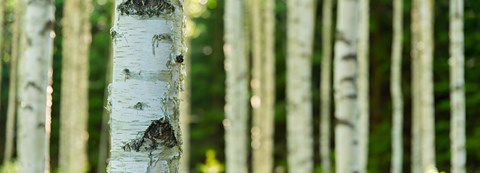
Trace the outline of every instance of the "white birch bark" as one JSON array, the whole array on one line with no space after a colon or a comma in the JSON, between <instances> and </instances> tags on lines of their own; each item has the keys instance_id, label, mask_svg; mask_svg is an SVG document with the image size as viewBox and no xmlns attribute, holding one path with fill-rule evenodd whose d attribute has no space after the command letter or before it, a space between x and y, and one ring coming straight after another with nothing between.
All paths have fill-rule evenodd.
<instances>
[{"instance_id":1,"label":"white birch bark","mask_svg":"<svg viewBox=\"0 0 480 173\"><path fill-rule=\"evenodd\" d=\"M309 173L313 172L313 163L312 116L311 83L311 61L313 49L314 25L315 1L311 0L287 0L287 90L287 128L288 166L289 172L305 173Z\"/></svg>"},{"instance_id":2,"label":"white birch bark","mask_svg":"<svg viewBox=\"0 0 480 173\"><path fill-rule=\"evenodd\" d=\"M116 9L115 13L114 26L111 31L114 53L112 82L110 86L110 95L109 99L111 111L110 127L111 131L111 156L108 167L108 172L114 173L119 172L149 172L178 173L180 160L182 139L179 123L179 91L182 86L183 78L182 65L184 56L183 33L183 1L177 0L137 1L125 0L115 0Z\"/></svg>"},{"instance_id":3,"label":"white birch bark","mask_svg":"<svg viewBox=\"0 0 480 173\"><path fill-rule=\"evenodd\" d=\"M62 83L60 111L61 115L60 124L60 145L59 166L60 172L79 173L87 172L87 144L88 134L87 130L88 110L88 70L89 50L91 39L90 28L90 21L91 1L87 0L66 0L64 3L63 36Z\"/></svg>"},{"instance_id":4,"label":"white birch bark","mask_svg":"<svg viewBox=\"0 0 480 173\"><path fill-rule=\"evenodd\" d=\"M53 22L54 10L53 1L49 0L24 0L20 2L25 6L25 12L22 20L24 21L22 33L25 38L20 40L20 44L23 50L19 59L19 73L18 90L19 94L18 121L18 126L17 148L19 167L19 172L23 173L40 172L49 172L49 148L50 126L50 109L51 103L49 99L49 95L52 90L50 85L52 74L53 33Z\"/></svg>"},{"instance_id":5,"label":"white birch bark","mask_svg":"<svg viewBox=\"0 0 480 173\"><path fill-rule=\"evenodd\" d=\"M450 76L451 104L451 130L450 134L451 142L451 166L452 164L451 173L465 173L466 160L465 137L465 111L464 66L464 45L463 22L463 14L464 4L463 0L450 0L450 58L449 62L450 66Z\"/></svg>"},{"instance_id":6,"label":"white birch bark","mask_svg":"<svg viewBox=\"0 0 480 173\"><path fill-rule=\"evenodd\" d=\"M422 140L421 142L422 136L421 127L422 115L420 111L422 106L421 107L420 94L421 89L420 79L420 64L419 49L415 47L419 46L420 37L418 35L420 27L419 22L419 9L417 5L414 6L412 6L411 15L411 31L412 35L411 38L412 42L411 43L412 47L411 52L412 61L411 59L412 77L412 125L412 139L411 144L412 148L411 161L411 173L422 173L422 157L421 153L422 149Z\"/></svg>"},{"instance_id":7,"label":"white birch bark","mask_svg":"<svg viewBox=\"0 0 480 173\"><path fill-rule=\"evenodd\" d=\"M321 80L321 110L320 133L320 151L322 168L324 173L331 173L332 169L330 156L331 149L330 151L331 125L330 123L331 119L331 108L332 92L331 88L332 82L331 83L332 69L332 28L332 20L333 0L324 0L323 2L322 19L323 23L322 34L322 57Z\"/></svg>"},{"instance_id":8,"label":"white birch bark","mask_svg":"<svg viewBox=\"0 0 480 173\"><path fill-rule=\"evenodd\" d=\"M358 131L359 135L357 136L359 143L359 169L360 173L364 173L367 172L368 154L369 128L369 119L370 115L369 110L369 11L369 0L360 0L359 4L360 6L360 21L359 28L360 26L358 45L358 53L357 51L358 59L358 94L359 112Z\"/></svg>"},{"instance_id":9,"label":"white birch bark","mask_svg":"<svg viewBox=\"0 0 480 173\"><path fill-rule=\"evenodd\" d=\"M403 135L402 131L403 123L403 96L401 86L401 78L402 56L403 25L403 0L394 0L393 25L393 32L394 30L392 49L391 83L391 87L390 89L392 97L393 114L392 123L393 124L392 131L392 148L391 173L402 173L403 153Z\"/></svg>"},{"instance_id":10,"label":"white birch bark","mask_svg":"<svg viewBox=\"0 0 480 173\"><path fill-rule=\"evenodd\" d=\"M8 103L6 123L5 149L4 152L4 159L3 161L4 165L8 164L11 160L13 154L13 150L15 129L15 122L17 110L17 99L18 95L17 90L17 83L18 61L21 50L20 49L20 44L21 30L24 28L20 26L22 23L22 16L24 13L22 4L18 3L14 10L15 16L15 20L12 26L12 52L10 62L9 90L8 99Z\"/></svg>"},{"instance_id":11,"label":"white birch bark","mask_svg":"<svg viewBox=\"0 0 480 173\"><path fill-rule=\"evenodd\" d=\"M358 75L357 60L357 48L358 32L359 0L339 0L337 10L337 29L335 47L335 57L334 61L335 65L334 74L335 119L336 123L335 131L336 155L336 171L340 173L359 172L360 167L359 163L360 157L358 152L359 148L358 133L358 125L359 111L357 95L357 79Z\"/></svg>"},{"instance_id":12,"label":"white birch bark","mask_svg":"<svg viewBox=\"0 0 480 173\"><path fill-rule=\"evenodd\" d=\"M419 72L421 73L419 82L421 91L420 92L421 109L422 137L422 168L424 172L435 168L435 146L434 139L435 135L434 116L434 107L433 84L433 71L432 67L433 53L433 0L415 0L413 4L418 6L419 10L419 26L420 24L418 48L416 47L419 51L420 62L421 68Z\"/></svg>"},{"instance_id":13,"label":"white birch bark","mask_svg":"<svg viewBox=\"0 0 480 173\"><path fill-rule=\"evenodd\" d=\"M252 37L253 65L251 87L254 94L251 99L251 103L253 108L253 123L251 131L252 135L253 168L253 172L258 173L269 172L273 172L273 124L275 91L274 84L274 68L275 64L274 57L274 10L273 12L274 1L270 0L253 0L250 5L252 26Z\"/></svg>"},{"instance_id":14,"label":"white birch bark","mask_svg":"<svg viewBox=\"0 0 480 173\"><path fill-rule=\"evenodd\" d=\"M226 104L225 106L226 118L223 123L225 129L226 155L226 173L243 173L247 172L247 134L248 96L248 78L246 50L246 46L244 38L246 37L244 25L244 11L245 1L237 0L225 0L225 10L224 21L225 33L224 37L225 41L224 49L225 57L226 85Z\"/></svg>"},{"instance_id":15,"label":"white birch bark","mask_svg":"<svg viewBox=\"0 0 480 173\"><path fill-rule=\"evenodd\" d=\"M190 173L189 167L190 161L190 130L191 108L191 50L191 39L189 34L184 37L185 41L185 44L187 48L185 55L184 66L185 70L184 83L184 87L180 94L181 101L180 106L180 125L182 133L183 143L182 148L183 152L180 163L180 173ZM189 11L192 0L184 0L184 13L186 17L186 21L190 21L190 15ZM190 28L187 25L186 28Z\"/></svg>"}]
</instances>

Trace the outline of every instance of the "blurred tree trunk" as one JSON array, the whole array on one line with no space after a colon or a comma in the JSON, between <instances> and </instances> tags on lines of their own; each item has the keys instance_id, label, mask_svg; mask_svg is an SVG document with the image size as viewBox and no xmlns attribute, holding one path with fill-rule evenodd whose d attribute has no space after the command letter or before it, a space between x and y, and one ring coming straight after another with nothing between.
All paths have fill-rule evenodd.
<instances>
[{"instance_id":1,"label":"blurred tree trunk","mask_svg":"<svg viewBox=\"0 0 480 173\"><path fill-rule=\"evenodd\" d=\"M360 172L359 139L358 140L359 130L358 124L359 116L359 105L357 95L357 79L358 75L357 62L357 44L358 34L357 30L359 27L358 18L360 10L358 0L354 1L348 0L339 0L337 10L337 29L335 47L334 92L335 90L335 111L336 125L335 129L336 157L336 169L338 173Z\"/></svg>"},{"instance_id":2,"label":"blurred tree trunk","mask_svg":"<svg viewBox=\"0 0 480 173\"><path fill-rule=\"evenodd\" d=\"M180 173L190 173L190 166L189 168L190 161L190 133L191 105L190 107L191 101L191 52L192 51L191 44L191 37L187 34L185 37L185 44L188 50L185 54L184 68L185 74L184 80L183 89L180 93L181 102L180 105L180 125L182 133L183 139L184 139L182 147L183 151L183 155L180 162ZM190 13L190 5L192 2L192 0L185 0L184 5L186 20L191 22Z\"/></svg>"},{"instance_id":3,"label":"blurred tree trunk","mask_svg":"<svg viewBox=\"0 0 480 173\"><path fill-rule=\"evenodd\" d=\"M10 62L9 86L8 103L6 123L6 132L5 143L4 158L3 162L5 166L10 161L13 155L14 145L15 123L17 91L16 92L17 76L18 60L20 52L19 46L20 24L21 15L23 15L23 10L20 5L17 5L14 10L15 16L15 20L12 26L12 52ZM2 7L6 7L6 4L2 2Z\"/></svg>"},{"instance_id":4,"label":"blurred tree trunk","mask_svg":"<svg viewBox=\"0 0 480 173\"><path fill-rule=\"evenodd\" d=\"M253 172L258 173L269 172L273 172L273 136L275 88L274 81L275 76L274 71L275 66L274 53L274 23L274 0L253 0L250 8L251 12L252 30L251 30L253 38L252 43L253 61L252 80L251 85L253 93L251 100L253 111L252 141L253 157Z\"/></svg>"},{"instance_id":5,"label":"blurred tree trunk","mask_svg":"<svg viewBox=\"0 0 480 173\"><path fill-rule=\"evenodd\" d=\"M403 0L394 0L393 25L394 36L393 37L392 52L391 81L391 89L393 112L392 143L392 152L391 169L391 173L402 173L403 163L403 121L403 97L401 85L402 53L403 27Z\"/></svg>"},{"instance_id":6,"label":"blurred tree trunk","mask_svg":"<svg viewBox=\"0 0 480 173\"><path fill-rule=\"evenodd\" d=\"M224 50L225 55L226 87L226 118L224 121L226 149L226 172L231 173L240 173L247 172L247 139L248 91L248 68L246 52L246 46L244 38L246 37L244 25L244 8L245 2L237 0L225 0L225 12L224 21L225 33L224 37L225 41Z\"/></svg>"},{"instance_id":7,"label":"blurred tree trunk","mask_svg":"<svg viewBox=\"0 0 480 173\"><path fill-rule=\"evenodd\" d=\"M357 51L358 59L358 92L359 114L359 120L358 131L359 135L357 136L359 143L359 166L360 173L364 173L367 172L368 156L369 127L369 119L370 115L369 108L369 11L369 0L360 0L360 23L359 25L360 29L359 33L358 52Z\"/></svg>"},{"instance_id":8,"label":"blurred tree trunk","mask_svg":"<svg viewBox=\"0 0 480 173\"><path fill-rule=\"evenodd\" d=\"M179 93L183 80L182 64L184 59L183 28L184 28L183 1L177 0L167 1L144 1L140 3L134 1L115 0L115 15L114 26L111 31L114 52L112 80L108 107L111 111L110 127L111 131L111 156L108 167L108 172L160 172L175 173L179 172L182 142L179 121Z\"/></svg>"},{"instance_id":9,"label":"blurred tree trunk","mask_svg":"<svg viewBox=\"0 0 480 173\"><path fill-rule=\"evenodd\" d=\"M418 114L421 118L421 139L421 145L422 171L425 171L435 169L435 156L434 133L434 114L433 79L432 70L433 48L433 0L413 0L412 27L412 40L414 41L412 44L412 51L414 51L414 58L418 59L418 61L413 63L418 63L418 70L413 73L414 77L417 81L416 89L419 95L419 103Z\"/></svg>"},{"instance_id":10,"label":"blurred tree trunk","mask_svg":"<svg viewBox=\"0 0 480 173\"><path fill-rule=\"evenodd\" d=\"M4 16L6 6L4 0L0 0L0 38L0 92L2 87L3 72L2 74L3 70L4 48L3 49L4 45L4 28L6 28L4 25ZM0 106L1 104L1 98L0 100ZM1 92L0 94L0 99L1 97ZM0 110L1 112L1 108Z\"/></svg>"},{"instance_id":11,"label":"blurred tree trunk","mask_svg":"<svg viewBox=\"0 0 480 173\"><path fill-rule=\"evenodd\" d=\"M313 160L312 117L311 82L311 59L312 57L315 20L314 16L316 3L312 0L287 0L287 91L287 133L288 155L288 166L289 172L308 173L313 172Z\"/></svg>"},{"instance_id":12,"label":"blurred tree trunk","mask_svg":"<svg viewBox=\"0 0 480 173\"><path fill-rule=\"evenodd\" d=\"M60 145L59 166L60 172L79 173L86 172L88 158L87 157L87 146L88 134L87 130L88 114L88 75L89 47L91 42L90 25L90 21L91 1L87 0L66 0L64 3L63 34L62 86L60 111L61 115L60 128Z\"/></svg>"},{"instance_id":13,"label":"blurred tree trunk","mask_svg":"<svg viewBox=\"0 0 480 173\"><path fill-rule=\"evenodd\" d=\"M50 113L51 101L49 96L52 91L51 85L52 73L53 37L54 13L53 1L37 0L22 0L20 5L25 7L25 12L21 19L23 28L20 40L21 50L21 55L19 59L19 78L18 85L19 103L22 103L18 108L18 128L17 149L19 165L19 172L23 173L42 172L49 172L49 149L50 127Z\"/></svg>"},{"instance_id":14,"label":"blurred tree trunk","mask_svg":"<svg viewBox=\"0 0 480 173\"><path fill-rule=\"evenodd\" d=\"M411 155L411 165L412 173L422 173L422 158L421 154L422 148L421 141L422 137L421 126L422 115L420 111L421 107L420 102L421 104L420 95L421 88L420 79L421 81L419 70L420 72L420 59L418 49L415 48L420 40L418 36L419 24L417 17L418 13L418 9L417 5L412 6L411 12L412 20L411 25L412 35L411 40L412 48L411 53L412 61L411 59L412 73L412 119L411 117L412 125L412 139L411 144L412 148Z\"/></svg>"},{"instance_id":15,"label":"blurred tree trunk","mask_svg":"<svg viewBox=\"0 0 480 173\"><path fill-rule=\"evenodd\" d=\"M322 57L321 80L321 107L320 136L320 152L323 171L325 173L332 173L330 153L331 125L330 123L331 119L331 100L332 96L331 91L332 61L332 20L333 0L323 0L323 13L322 18L323 23L322 34Z\"/></svg>"},{"instance_id":16,"label":"blurred tree trunk","mask_svg":"<svg viewBox=\"0 0 480 173\"><path fill-rule=\"evenodd\" d=\"M450 81L452 113L451 118L451 131L450 135L451 141L451 154L452 152L451 162L452 166L451 171L453 173L465 173L466 158L465 139L465 111L464 66L464 45L463 22L463 0L450 0L450 58Z\"/></svg>"}]
</instances>

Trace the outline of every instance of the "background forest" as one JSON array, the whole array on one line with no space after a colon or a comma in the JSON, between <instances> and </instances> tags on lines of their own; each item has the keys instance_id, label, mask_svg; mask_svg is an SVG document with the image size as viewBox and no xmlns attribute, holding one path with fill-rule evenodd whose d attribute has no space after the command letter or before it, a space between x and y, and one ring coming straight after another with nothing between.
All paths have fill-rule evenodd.
<instances>
[{"instance_id":1,"label":"background forest","mask_svg":"<svg viewBox=\"0 0 480 173\"><path fill-rule=\"evenodd\" d=\"M205 163L207 151L214 151L219 162L225 163L224 127L221 123L224 119L225 91L225 77L223 48L224 42L224 0L193 0L188 11L192 20L188 28L188 33L191 38L191 46L189 50L191 54L191 118L190 141L193 146L189 152L191 172L201 172L201 165ZM370 173L386 172L390 166L391 144L390 140L391 128L391 100L389 88L390 82L390 57L392 38L392 2L388 0L375 0L370 3L370 111L370 136L368 169ZM91 19L92 42L89 65L89 88L88 159L91 172L96 172L99 165L99 150L104 105L107 70L111 49L110 29L112 25L113 5L110 0L94 0L94 7ZM480 172L480 166L480 116L480 38L480 1L466 0L464 20L465 24L465 75L467 155L467 172ZM449 131L450 123L449 68L448 1L435 1L434 50L435 135L436 159L438 170L445 171L450 169L450 144ZM275 167L286 167L287 144L286 139L286 103L285 99L286 73L286 0L277 0L275 4L276 17L275 32L276 77L275 134L274 151ZM54 57L52 124L51 143L51 165L54 170L58 167L59 116L62 51L62 0L55 0L56 10ZM402 83L405 103L404 146L404 163L410 163L411 108L410 17L411 2L406 0L404 4L403 75ZM315 160L316 171L320 173L319 140L320 98L321 36L322 12L321 2L317 2L315 35L312 78ZM5 125L9 85L11 37L11 30L7 29L2 33L4 37L1 58L2 69L0 125L0 140L5 139ZM9 0L5 14L6 18L2 25L7 28L11 27L15 17L13 11L15 4ZM3 155L4 142L0 142L0 155ZM409 170L409 164L404 164L404 170Z\"/></svg>"}]
</instances>

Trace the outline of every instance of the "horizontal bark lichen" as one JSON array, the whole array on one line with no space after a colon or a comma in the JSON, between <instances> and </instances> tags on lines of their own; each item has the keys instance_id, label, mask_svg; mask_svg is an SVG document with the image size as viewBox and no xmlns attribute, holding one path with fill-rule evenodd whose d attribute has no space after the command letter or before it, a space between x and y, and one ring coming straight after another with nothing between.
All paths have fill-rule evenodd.
<instances>
[{"instance_id":1,"label":"horizontal bark lichen","mask_svg":"<svg viewBox=\"0 0 480 173\"><path fill-rule=\"evenodd\" d=\"M158 16L173 13L175 9L174 6L165 0L126 0L126 1L120 4L117 9L120 11L120 14L125 15L132 15L147 16L151 17L154 16Z\"/></svg>"}]
</instances>

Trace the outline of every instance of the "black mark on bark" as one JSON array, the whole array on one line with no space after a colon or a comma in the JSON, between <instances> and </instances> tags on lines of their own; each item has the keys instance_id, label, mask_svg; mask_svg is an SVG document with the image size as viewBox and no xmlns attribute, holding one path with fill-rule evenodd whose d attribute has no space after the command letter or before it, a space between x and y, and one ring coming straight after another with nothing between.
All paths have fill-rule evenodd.
<instances>
[{"instance_id":1,"label":"black mark on bark","mask_svg":"<svg viewBox=\"0 0 480 173\"><path fill-rule=\"evenodd\" d=\"M123 16L124 15L132 15L147 16L151 17L154 16L158 16L173 13L175 9L173 5L168 2L168 0L127 0L119 5L117 8Z\"/></svg>"},{"instance_id":2,"label":"black mark on bark","mask_svg":"<svg viewBox=\"0 0 480 173\"><path fill-rule=\"evenodd\" d=\"M175 137L174 132L170 123L167 118L162 118L158 120L153 120L149 126L144 132L142 136L138 138L133 140L122 147L123 151L129 151L133 150L137 152L142 151L151 151L157 149L160 145L165 147L172 148L177 145L177 141Z\"/></svg>"}]
</instances>

